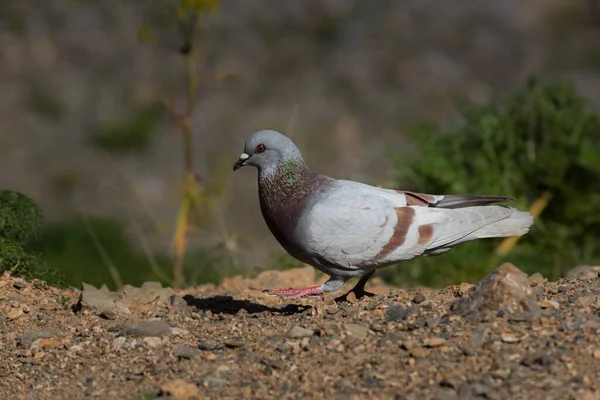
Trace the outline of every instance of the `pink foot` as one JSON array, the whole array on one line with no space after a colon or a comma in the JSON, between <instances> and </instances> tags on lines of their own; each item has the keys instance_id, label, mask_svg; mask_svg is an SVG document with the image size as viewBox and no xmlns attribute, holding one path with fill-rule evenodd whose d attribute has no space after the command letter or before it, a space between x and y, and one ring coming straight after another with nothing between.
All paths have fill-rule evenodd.
<instances>
[{"instance_id":1,"label":"pink foot","mask_svg":"<svg viewBox=\"0 0 600 400\"><path fill-rule=\"evenodd\" d=\"M322 290L320 286L313 287L297 289L282 289L266 290L265 292L271 295L279 296L283 299L294 299L304 297L322 298Z\"/></svg>"}]
</instances>

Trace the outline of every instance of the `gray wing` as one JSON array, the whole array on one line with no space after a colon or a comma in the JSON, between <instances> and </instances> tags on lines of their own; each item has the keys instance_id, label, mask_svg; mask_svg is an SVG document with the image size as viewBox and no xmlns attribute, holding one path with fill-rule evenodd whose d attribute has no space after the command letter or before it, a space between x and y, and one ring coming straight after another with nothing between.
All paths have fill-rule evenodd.
<instances>
[{"instance_id":1,"label":"gray wing","mask_svg":"<svg viewBox=\"0 0 600 400\"><path fill-rule=\"evenodd\" d=\"M326 196L313 203L302 218L297 228L298 238L305 251L315 260L324 265L334 265L351 269L360 269L380 266L412 258L425 252L441 248L445 249L462 242L480 237L497 237L521 233L495 231L476 233L483 228L497 226L492 224L511 217L515 210L506 207L494 206L478 206L456 209L409 205L404 194L367 185L339 181Z\"/></svg>"},{"instance_id":2,"label":"gray wing","mask_svg":"<svg viewBox=\"0 0 600 400\"><path fill-rule=\"evenodd\" d=\"M350 268L359 268L371 265L376 265L394 250L413 241L411 235L415 238L414 242L418 241L418 227L416 223L414 207L406 207L405 198L396 194L391 199L387 190L359 184L353 185L340 184L325 197L314 203L303 216L298 226L298 235L305 250L324 264L338 265Z\"/></svg>"}]
</instances>

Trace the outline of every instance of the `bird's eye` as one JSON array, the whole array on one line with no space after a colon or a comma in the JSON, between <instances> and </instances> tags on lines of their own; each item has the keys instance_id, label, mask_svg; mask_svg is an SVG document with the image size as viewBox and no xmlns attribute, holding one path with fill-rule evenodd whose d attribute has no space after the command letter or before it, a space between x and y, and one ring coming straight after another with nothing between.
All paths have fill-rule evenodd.
<instances>
[{"instance_id":1,"label":"bird's eye","mask_svg":"<svg viewBox=\"0 0 600 400\"><path fill-rule=\"evenodd\" d=\"M260 153L264 152L266 148L265 147L263 144L259 144L256 149L257 152Z\"/></svg>"}]
</instances>

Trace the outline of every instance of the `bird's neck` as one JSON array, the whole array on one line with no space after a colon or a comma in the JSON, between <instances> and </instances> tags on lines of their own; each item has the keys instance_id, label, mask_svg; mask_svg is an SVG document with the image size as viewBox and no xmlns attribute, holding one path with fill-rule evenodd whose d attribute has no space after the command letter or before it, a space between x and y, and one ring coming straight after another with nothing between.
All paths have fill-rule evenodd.
<instances>
[{"instance_id":1,"label":"bird's neck","mask_svg":"<svg viewBox=\"0 0 600 400\"><path fill-rule=\"evenodd\" d=\"M269 168L259 170L259 187L262 192L263 197L269 198L273 206L278 205L290 205L307 195L312 182L316 178L316 174L312 172L301 158L293 158L281 162Z\"/></svg>"},{"instance_id":2,"label":"bird's neck","mask_svg":"<svg viewBox=\"0 0 600 400\"><path fill-rule=\"evenodd\" d=\"M292 237L300 217L313 196L323 190L331 179L312 172L301 159L281 163L270 171L259 171L259 185L261 210L268 226L280 243L284 244Z\"/></svg>"}]
</instances>

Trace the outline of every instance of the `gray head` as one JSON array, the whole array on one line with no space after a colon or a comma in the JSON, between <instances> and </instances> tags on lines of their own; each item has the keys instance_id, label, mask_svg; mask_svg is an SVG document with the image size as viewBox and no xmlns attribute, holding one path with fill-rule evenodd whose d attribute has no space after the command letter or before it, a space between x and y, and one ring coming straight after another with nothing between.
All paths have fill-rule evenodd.
<instances>
[{"instance_id":1,"label":"gray head","mask_svg":"<svg viewBox=\"0 0 600 400\"><path fill-rule=\"evenodd\" d=\"M233 166L234 171L244 166L249 165L257 167L261 171L276 167L284 162L294 160L304 163L300 152L295 145L289 138L278 132L273 130L262 130L252 134L245 143L244 151L238 160Z\"/></svg>"}]
</instances>

